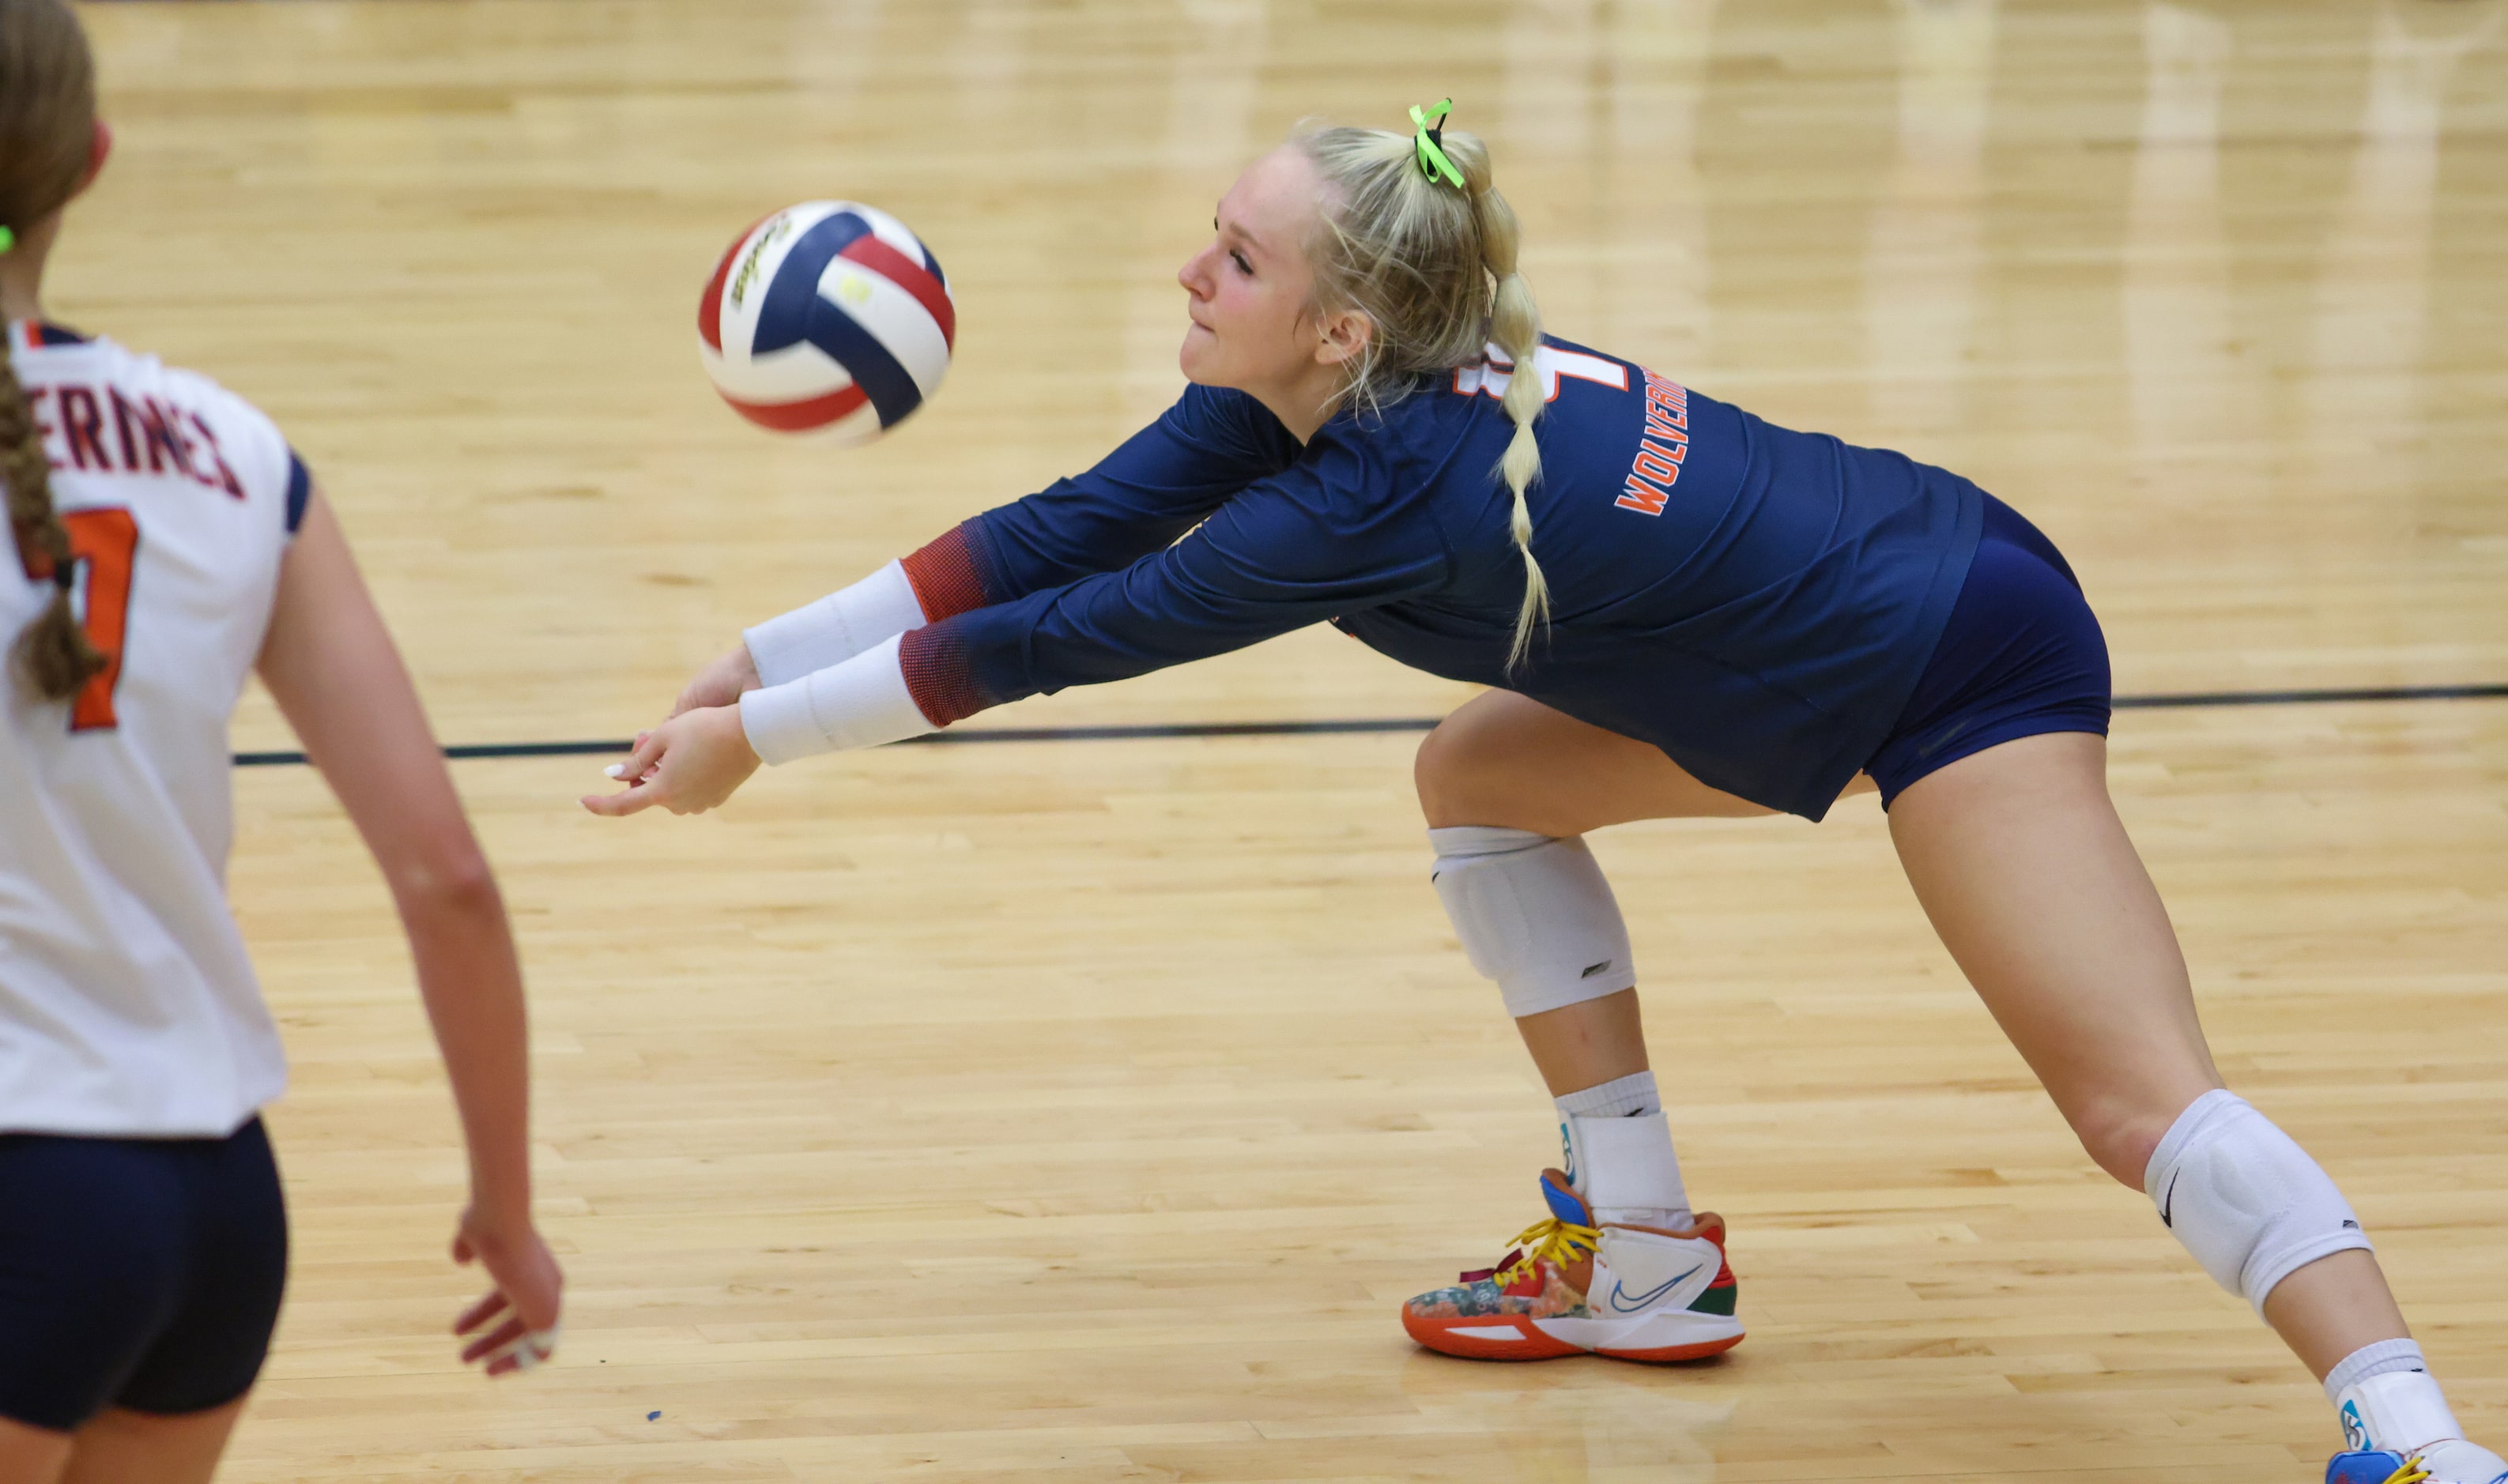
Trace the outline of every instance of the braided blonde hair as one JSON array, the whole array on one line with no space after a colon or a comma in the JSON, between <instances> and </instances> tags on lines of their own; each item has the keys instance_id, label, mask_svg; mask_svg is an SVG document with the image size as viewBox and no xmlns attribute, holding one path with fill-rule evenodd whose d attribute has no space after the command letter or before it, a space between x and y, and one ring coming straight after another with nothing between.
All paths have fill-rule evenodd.
<instances>
[{"instance_id":1,"label":"braided blonde hair","mask_svg":"<svg viewBox=\"0 0 2508 1484\"><path fill-rule=\"evenodd\" d=\"M1506 664L1510 671L1528 655L1535 624L1550 613L1546 581L1531 549L1532 526L1527 493L1541 472L1533 425L1546 400L1534 358L1542 333L1530 286L1518 269L1519 226L1511 207L1494 187L1488 152L1479 136L1444 129L1442 150L1464 178L1460 189L1424 173L1418 162L1414 135L1386 129L1336 127L1307 131L1295 140L1328 187L1318 237L1310 251L1320 309L1362 311L1374 325L1342 396L1370 409L1405 394L1419 375L1478 364L1493 342L1515 365L1501 404L1516 428L1496 470L1512 493L1511 531L1525 562L1526 588Z\"/></svg>"},{"instance_id":2,"label":"braided blonde hair","mask_svg":"<svg viewBox=\"0 0 2508 1484\"><path fill-rule=\"evenodd\" d=\"M94 124L93 65L79 22L62 0L0 0L0 224L19 239L75 195L89 167ZM73 569L69 535L55 509L49 484L50 464L39 425L0 339L0 476L7 484L7 512L18 554L27 570L49 574L56 581L49 603L12 645L15 671L44 701L67 701L106 666L73 612L67 579Z\"/></svg>"}]
</instances>

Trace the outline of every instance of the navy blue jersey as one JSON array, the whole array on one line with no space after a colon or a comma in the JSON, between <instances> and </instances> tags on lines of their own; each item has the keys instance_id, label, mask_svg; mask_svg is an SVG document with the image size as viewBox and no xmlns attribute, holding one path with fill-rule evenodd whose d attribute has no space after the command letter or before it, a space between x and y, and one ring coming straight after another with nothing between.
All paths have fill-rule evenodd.
<instances>
[{"instance_id":1,"label":"navy blue jersey","mask_svg":"<svg viewBox=\"0 0 2508 1484\"><path fill-rule=\"evenodd\" d=\"M1817 820L1890 732L1935 646L1978 541L1983 496L1969 481L1899 454L1781 428L1628 363L1551 339L1537 356L1550 400L1535 425L1543 473L1530 494L1534 552L1548 580L1552 612L1521 664L1505 666L1526 579L1497 465L1514 429L1498 400L1510 369L1501 361L1428 378L1381 409L1343 411L1303 446L1250 395L1199 386L1088 472L971 520L907 561L934 624L907 634L900 657L916 703L936 725L1028 695L1125 678L1329 620L1390 658L1442 676L1515 690L1577 718L1657 745L1704 783Z\"/></svg>"}]
</instances>

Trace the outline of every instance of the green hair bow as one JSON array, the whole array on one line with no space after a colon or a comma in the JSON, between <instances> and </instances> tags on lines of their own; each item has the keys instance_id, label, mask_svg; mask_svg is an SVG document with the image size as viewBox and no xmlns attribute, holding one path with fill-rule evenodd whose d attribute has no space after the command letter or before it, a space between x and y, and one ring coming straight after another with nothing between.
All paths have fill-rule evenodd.
<instances>
[{"instance_id":1,"label":"green hair bow","mask_svg":"<svg viewBox=\"0 0 2508 1484\"><path fill-rule=\"evenodd\" d=\"M1424 108L1416 104L1408 110L1415 125L1415 143L1417 159L1423 174L1433 181L1441 176L1457 189L1464 189L1465 184L1463 175L1442 149L1442 128L1453 103L1449 97ZM1431 114L1437 119L1433 127L1428 120Z\"/></svg>"}]
</instances>

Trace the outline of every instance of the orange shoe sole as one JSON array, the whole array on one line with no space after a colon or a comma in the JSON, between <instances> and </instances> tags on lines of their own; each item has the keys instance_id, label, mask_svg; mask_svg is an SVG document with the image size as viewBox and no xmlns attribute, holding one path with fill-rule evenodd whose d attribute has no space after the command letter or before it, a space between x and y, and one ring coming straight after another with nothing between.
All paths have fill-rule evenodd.
<instances>
[{"instance_id":1,"label":"orange shoe sole","mask_svg":"<svg viewBox=\"0 0 2508 1484\"><path fill-rule=\"evenodd\" d=\"M1440 1319L1421 1318L1406 1309L1401 1317L1406 1333L1423 1348L1463 1358L1511 1361L1541 1360L1592 1354L1610 1358L1648 1363L1668 1363L1702 1359L1731 1350L1746 1336L1738 1334L1687 1345L1645 1349L1602 1348L1590 1351L1541 1331L1528 1316Z\"/></svg>"},{"instance_id":2,"label":"orange shoe sole","mask_svg":"<svg viewBox=\"0 0 2508 1484\"><path fill-rule=\"evenodd\" d=\"M1497 1316L1478 1318L1429 1319L1416 1316L1406 1308L1402 1316L1404 1329L1417 1343L1432 1351L1460 1357L1493 1360L1539 1360L1584 1355L1584 1350L1542 1332L1525 1316Z\"/></svg>"},{"instance_id":3,"label":"orange shoe sole","mask_svg":"<svg viewBox=\"0 0 2508 1484\"><path fill-rule=\"evenodd\" d=\"M1704 1358L1726 1352L1739 1344L1745 1336L1738 1334L1697 1344L1641 1350L1599 1349L1593 1353L1612 1358L1654 1363L1678 1362Z\"/></svg>"}]
</instances>

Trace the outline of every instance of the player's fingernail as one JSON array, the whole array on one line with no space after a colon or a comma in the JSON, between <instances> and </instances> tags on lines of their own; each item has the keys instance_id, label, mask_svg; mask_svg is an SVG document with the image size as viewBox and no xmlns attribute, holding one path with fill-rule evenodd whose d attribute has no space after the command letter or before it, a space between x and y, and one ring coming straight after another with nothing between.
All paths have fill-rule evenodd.
<instances>
[{"instance_id":1,"label":"player's fingernail","mask_svg":"<svg viewBox=\"0 0 2508 1484\"><path fill-rule=\"evenodd\" d=\"M625 772L625 764L614 764L607 766L604 770L605 776L613 778L617 778L623 776Z\"/></svg>"}]
</instances>

